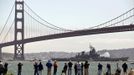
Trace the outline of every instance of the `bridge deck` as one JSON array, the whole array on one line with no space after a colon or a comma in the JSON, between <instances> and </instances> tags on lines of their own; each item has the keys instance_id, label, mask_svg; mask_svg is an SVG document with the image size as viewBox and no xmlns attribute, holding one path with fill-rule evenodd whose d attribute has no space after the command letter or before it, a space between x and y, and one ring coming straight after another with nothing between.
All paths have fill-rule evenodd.
<instances>
[{"instance_id":1,"label":"bridge deck","mask_svg":"<svg viewBox=\"0 0 134 75\"><path fill-rule=\"evenodd\" d=\"M130 31L134 31L134 24L130 24L130 25L117 26L113 27L101 28L96 29L92 29L80 30L69 32L56 34L41 36L37 37L29 38L23 40L13 41L5 43L0 44L0 47L3 47L13 45L16 43L27 43L39 41L44 40L56 39L61 38L71 37L78 36L86 35L101 34L108 33L119 32Z\"/></svg>"}]
</instances>

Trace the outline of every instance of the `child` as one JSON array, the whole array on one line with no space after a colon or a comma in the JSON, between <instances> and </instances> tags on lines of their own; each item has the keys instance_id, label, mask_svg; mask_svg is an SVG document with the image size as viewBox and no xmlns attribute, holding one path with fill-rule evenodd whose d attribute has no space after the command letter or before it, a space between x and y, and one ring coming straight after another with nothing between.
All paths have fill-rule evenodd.
<instances>
[{"instance_id":1,"label":"child","mask_svg":"<svg viewBox=\"0 0 134 75\"><path fill-rule=\"evenodd\" d=\"M65 71L63 69L61 75L65 75Z\"/></svg>"}]
</instances>

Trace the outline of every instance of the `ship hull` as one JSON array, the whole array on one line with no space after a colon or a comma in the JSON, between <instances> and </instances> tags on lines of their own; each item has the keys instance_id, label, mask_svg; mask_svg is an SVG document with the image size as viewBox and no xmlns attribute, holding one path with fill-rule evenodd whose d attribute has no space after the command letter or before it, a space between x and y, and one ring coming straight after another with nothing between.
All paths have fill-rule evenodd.
<instances>
[{"instance_id":1,"label":"ship hull","mask_svg":"<svg viewBox=\"0 0 134 75\"><path fill-rule=\"evenodd\" d=\"M52 58L52 60L63 61L70 61L68 60L77 61L87 61L85 60L92 61L127 61L128 59L128 57L116 58L111 58L102 57L98 58L94 58L96 59L88 58L90 59L78 58Z\"/></svg>"}]
</instances>

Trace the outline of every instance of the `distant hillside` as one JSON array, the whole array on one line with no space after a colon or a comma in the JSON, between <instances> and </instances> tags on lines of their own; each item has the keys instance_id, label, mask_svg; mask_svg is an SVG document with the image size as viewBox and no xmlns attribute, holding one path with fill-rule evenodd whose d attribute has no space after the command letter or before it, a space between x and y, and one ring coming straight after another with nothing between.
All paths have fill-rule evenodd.
<instances>
[{"instance_id":1,"label":"distant hillside","mask_svg":"<svg viewBox=\"0 0 134 75\"><path fill-rule=\"evenodd\" d=\"M42 52L40 53L26 53L25 56L26 61L27 60L36 59L34 58L39 59L46 60L52 58L66 58L73 57L77 54L75 53L61 52ZM2 55L3 59L8 60L12 60L13 58L13 54L11 53L2 53Z\"/></svg>"},{"instance_id":2,"label":"distant hillside","mask_svg":"<svg viewBox=\"0 0 134 75\"><path fill-rule=\"evenodd\" d=\"M109 52L111 57L113 58L122 57L129 57L129 60L134 60L134 48L130 48L126 49L120 49L110 50L106 50L98 51L99 54L102 54L106 52Z\"/></svg>"},{"instance_id":3,"label":"distant hillside","mask_svg":"<svg viewBox=\"0 0 134 75\"><path fill-rule=\"evenodd\" d=\"M29 53L25 54L25 58L29 60L30 58L30 60L35 58L45 60L52 58L66 58L73 57L78 53L73 52L75 53L61 52L43 52L39 53ZM129 57L129 60L134 60L134 48L130 48L126 49L120 49L116 50L118 49L112 50L102 50L97 52L100 54L102 54L106 52L109 52L111 57L113 58L122 57ZM7 60L12 59L13 59L13 54L9 53L3 53L3 55L2 55L4 59L9 59Z\"/></svg>"},{"instance_id":4,"label":"distant hillside","mask_svg":"<svg viewBox=\"0 0 134 75\"><path fill-rule=\"evenodd\" d=\"M36 59L34 58L39 59L46 60L52 58L66 58L73 57L77 54L76 53L72 53L62 52L43 52L39 53L30 53L25 55L26 59L29 59L27 60L32 59Z\"/></svg>"}]
</instances>

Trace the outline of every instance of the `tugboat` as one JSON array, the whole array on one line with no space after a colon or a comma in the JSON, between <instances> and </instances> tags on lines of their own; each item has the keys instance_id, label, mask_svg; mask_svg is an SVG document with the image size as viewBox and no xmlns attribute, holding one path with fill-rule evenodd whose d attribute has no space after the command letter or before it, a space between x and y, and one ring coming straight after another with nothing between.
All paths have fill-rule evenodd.
<instances>
[{"instance_id":1,"label":"tugboat","mask_svg":"<svg viewBox=\"0 0 134 75\"><path fill-rule=\"evenodd\" d=\"M93 61L127 61L128 59L128 57L116 58L107 57L99 56L101 55L97 53L94 47L90 45L90 49L89 53L84 52L86 51L82 51L82 52L77 54L75 57L67 58L52 58L52 60L65 61L70 61L68 60L77 61L86 61L84 60Z\"/></svg>"}]
</instances>

